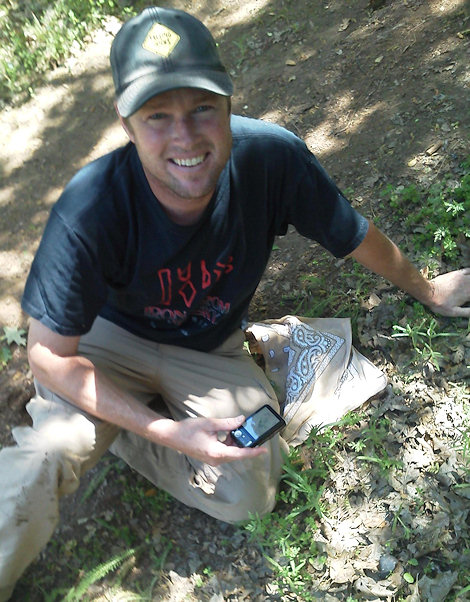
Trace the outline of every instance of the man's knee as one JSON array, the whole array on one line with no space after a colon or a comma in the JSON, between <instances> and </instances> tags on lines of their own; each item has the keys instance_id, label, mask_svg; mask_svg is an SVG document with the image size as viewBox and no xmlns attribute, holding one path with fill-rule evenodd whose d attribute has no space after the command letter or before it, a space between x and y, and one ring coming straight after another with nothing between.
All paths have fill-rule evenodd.
<instances>
[{"instance_id":1,"label":"man's knee","mask_svg":"<svg viewBox=\"0 0 470 602\"><path fill-rule=\"evenodd\" d=\"M239 492L240 493L236 507L236 517L233 522L237 522L246 520L255 515L262 516L272 511L276 503L277 483L265 482L267 483L257 482L255 485L246 479L244 488L240 487Z\"/></svg>"},{"instance_id":2,"label":"man's knee","mask_svg":"<svg viewBox=\"0 0 470 602\"><path fill-rule=\"evenodd\" d=\"M250 462L236 462L223 465L223 473L218 479L213 481L214 485L213 495L215 503L211 510L207 509L208 513L226 522L234 523L246 520L255 515L262 516L272 511L276 502L276 496L281 473L280 469L273 470L272 466L268 467L257 459Z\"/></svg>"},{"instance_id":3,"label":"man's knee","mask_svg":"<svg viewBox=\"0 0 470 602\"><path fill-rule=\"evenodd\" d=\"M45 472L54 473L54 477L58 483L60 495L73 493L78 486L80 476L85 472L85 468L93 455L96 445L95 426L83 415L76 413L74 414L58 414L52 415L47 418L43 415L40 420L34 422L33 427L18 427L14 429L12 434L18 445L18 457L31 455L35 456L35 464L45 465L40 469L36 469Z\"/></svg>"}]
</instances>

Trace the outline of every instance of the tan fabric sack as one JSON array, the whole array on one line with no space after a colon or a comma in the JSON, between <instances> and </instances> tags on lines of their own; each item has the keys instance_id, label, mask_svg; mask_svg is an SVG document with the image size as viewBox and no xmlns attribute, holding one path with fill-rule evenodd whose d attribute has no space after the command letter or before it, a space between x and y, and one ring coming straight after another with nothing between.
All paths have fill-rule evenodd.
<instances>
[{"instance_id":1,"label":"tan fabric sack","mask_svg":"<svg viewBox=\"0 0 470 602\"><path fill-rule=\"evenodd\" d=\"M261 353L264 359L266 374L277 394L287 425L281 436L294 447L306 440L312 428L333 423L350 411L357 408L386 387L387 377L352 346L350 318L308 318L289 315L277 320L269 320L251 324L247 330L251 351Z\"/></svg>"}]
</instances>

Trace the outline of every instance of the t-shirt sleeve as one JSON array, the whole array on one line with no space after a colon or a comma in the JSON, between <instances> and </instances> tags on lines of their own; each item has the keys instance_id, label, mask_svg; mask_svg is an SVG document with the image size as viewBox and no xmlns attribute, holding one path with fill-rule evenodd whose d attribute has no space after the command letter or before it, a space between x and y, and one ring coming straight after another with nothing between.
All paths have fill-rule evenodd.
<instances>
[{"instance_id":1,"label":"t-shirt sleeve","mask_svg":"<svg viewBox=\"0 0 470 602\"><path fill-rule=\"evenodd\" d=\"M368 220L353 208L351 204L318 161L314 155L309 154L305 177L299 187L298 202L293 205L292 221L300 233L309 236L303 229L307 227L312 228L314 238L325 248L337 257L343 257L353 251L363 240L368 230ZM313 205L314 201L314 210L315 218L314 222L304 217L309 215L308 207ZM314 199L310 198L313 190Z\"/></svg>"},{"instance_id":2,"label":"t-shirt sleeve","mask_svg":"<svg viewBox=\"0 0 470 602\"><path fill-rule=\"evenodd\" d=\"M54 209L51 214L30 271L26 284L22 300L22 307L24 311L58 334L66 336L77 336L87 333L106 299L107 291L106 283L100 268L99 250L90 244L93 237L84 237L69 227Z\"/></svg>"},{"instance_id":3,"label":"t-shirt sleeve","mask_svg":"<svg viewBox=\"0 0 470 602\"><path fill-rule=\"evenodd\" d=\"M287 225L292 224L301 235L316 241L337 257L344 257L355 249L363 240L368 230L368 220L355 210L316 158L301 141L297 140L294 151L289 154L285 164L287 174L284 189L284 222L281 226L281 232L287 230Z\"/></svg>"}]
</instances>

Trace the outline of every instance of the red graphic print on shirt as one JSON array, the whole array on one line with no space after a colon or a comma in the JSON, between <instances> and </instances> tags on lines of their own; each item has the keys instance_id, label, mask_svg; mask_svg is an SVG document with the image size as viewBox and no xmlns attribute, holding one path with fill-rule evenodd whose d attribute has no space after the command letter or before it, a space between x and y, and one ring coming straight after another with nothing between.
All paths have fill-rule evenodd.
<instances>
[{"instance_id":1,"label":"red graphic print on shirt","mask_svg":"<svg viewBox=\"0 0 470 602\"><path fill-rule=\"evenodd\" d=\"M176 325L182 324L190 314L198 316L211 323L216 323L219 318L230 310L230 303L224 301L216 296L207 296L191 311L195 299L198 295L198 291L204 291L220 280L222 276L228 274L233 271L233 257L229 257L226 262L216 262L215 266L210 271L205 260L200 260L199 270L193 268L193 263L189 262L184 268L178 267L176 269L166 268L159 269L157 275L161 289L161 296L159 305L145 307L144 313L148 317ZM180 304L182 300L186 309L177 309L170 306Z\"/></svg>"}]
</instances>

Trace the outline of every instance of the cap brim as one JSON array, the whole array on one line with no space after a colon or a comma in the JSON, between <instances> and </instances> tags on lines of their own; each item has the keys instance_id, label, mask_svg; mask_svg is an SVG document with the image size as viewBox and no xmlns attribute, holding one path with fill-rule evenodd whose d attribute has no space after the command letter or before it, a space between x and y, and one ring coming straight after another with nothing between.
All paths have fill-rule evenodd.
<instances>
[{"instance_id":1,"label":"cap brim","mask_svg":"<svg viewBox=\"0 0 470 602\"><path fill-rule=\"evenodd\" d=\"M180 88L195 88L204 90L225 96L231 96L233 93L233 84L229 76L226 72L219 72L211 70L206 72L200 70L197 74L189 73L170 73L166 75L158 74L148 74L139 78L135 81L122 92L117 99L117 107L121 116L126 118L130 116L142 107L150 98L167 91Z\"/></svg>"}]
</instances>

